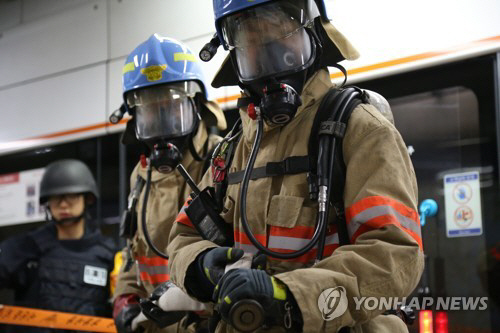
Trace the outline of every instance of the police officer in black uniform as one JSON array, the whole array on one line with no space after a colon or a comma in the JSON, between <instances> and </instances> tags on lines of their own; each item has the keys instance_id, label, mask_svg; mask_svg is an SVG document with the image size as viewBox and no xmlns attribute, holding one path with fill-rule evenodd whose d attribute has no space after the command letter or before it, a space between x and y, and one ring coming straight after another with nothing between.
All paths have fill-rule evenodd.
<instances>
[{"instance_id":1,"label":"police officer in black uniform","mask_svg":"<svg viewBox=\"0 0 500 333\"><path fill-rule=\"evenodd\" d=\"M0 286L15 289L15 305L96 316L110 316L111 310L109 299L109 273L112 269L115 246L112 240L104 237L91 223L87 208L98 198L98 190L94 179L88 167L80 161L68 159L54 162L47 167L42 179L39 199L41 205L45 205L48 223L41 227L24 235L18 235L0 243ZM9 327L10 332L63 332L58 330L22 327Z\"/></svg>"}]
</instances>

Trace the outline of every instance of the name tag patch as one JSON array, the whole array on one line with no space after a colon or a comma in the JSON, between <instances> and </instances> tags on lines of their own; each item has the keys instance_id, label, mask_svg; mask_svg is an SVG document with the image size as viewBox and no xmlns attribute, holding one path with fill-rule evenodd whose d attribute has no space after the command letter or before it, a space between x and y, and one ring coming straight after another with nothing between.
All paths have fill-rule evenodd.
<instances>
[{"instance_id":1,"label":"name tag patch","mask_svg":"<svg viewBox=\"0 0 500 333\"><path fill-rule=\"evenodd\" d=\"M100 286L106 286L107 282L107 270L103 268L92 266L86 265L84 268L84 282L88 284Z\"/></svg>"}]
</instances>

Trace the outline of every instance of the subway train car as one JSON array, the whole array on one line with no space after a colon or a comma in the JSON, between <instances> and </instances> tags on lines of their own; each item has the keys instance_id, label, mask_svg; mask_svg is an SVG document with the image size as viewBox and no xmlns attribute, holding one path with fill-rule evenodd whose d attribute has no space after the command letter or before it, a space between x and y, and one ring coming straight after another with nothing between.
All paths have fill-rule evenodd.
<instances>
[{"instance_id":1,"label":"subway train car","mask_svg":"<svg viewBox=\"0 0 500 333\"><path fill-rule=\"evenodd\" d=\"M500 65L500 3L491 0L467 1L423 1L411 4L390 0L374 3L368 0L358 4L345 0L325 1L333 23L350 39L361 55L360 60L340 63L347 68L347 84L374 91L384 96L391 107L395 125L405 141L415 169L419 191L419 204L431 198L432 208L422 204L421 220L426 266L419 285L408 299L416 317L409 330L416 333L473 333L500 332ZM95 1L14 1L0 1L0 225L0 240L38 226L44 219L44 213L35 200L44 166L58 158L78 158L88 164L97 180L101 195L93 212L105 233L117 238L119 217L125 208L129 187L128 178L143 151L140 146L125 146L119 143L127 118L115 125L108 122L109 115L121 105L121 71L126 55L137 44L156 32L183 40L198 52L214 33L211 1L187 0L174 5L169 1L156 0L145 3L137 0ZM236 101L239 96L239 87L209 90L210 96L224 108L229 125L237 119ZM203 64L208 78L212 78L226 54L220 49L213 61ZM333 67L330 72L333 83L342 84L344 76ZM8 291L0 291L0 303L7 303L11 297Z\"/></svg>"},{"instance_id":2,"label":"subway train car","mask_svg":"<svg viewBox=\"0 0 500 333\"><path fill-rule=\"evenodd\" d=\"M422 221L422 235L427 264L418 288L412 296L422 299L428 296L445 302L454 297L467 297L477 304L481 297L488 297L487 309L471 311L453 309L435 304L429 308L422 310L422 302L417 307L417 321L412 328L414 332L495 332L500 329L499 294L497 283L499 276L499 256L500 228L497 222L499 217L499 137L500 37L477 41L459 48L418 55L359 69L359 73L373 68L374 72L357 81L354 73L352 82L361 87L379 92L387 98L392 109L395 123L406 143L415 169L419 190L419 203L432 198L437 204L437 214ZM379 76L373 73L384 67L389 73ZM399 70L395 68L404 64L409 67ZM475 179L471 182L464 179L470 176Z\"/></svg>"}]
</instances>

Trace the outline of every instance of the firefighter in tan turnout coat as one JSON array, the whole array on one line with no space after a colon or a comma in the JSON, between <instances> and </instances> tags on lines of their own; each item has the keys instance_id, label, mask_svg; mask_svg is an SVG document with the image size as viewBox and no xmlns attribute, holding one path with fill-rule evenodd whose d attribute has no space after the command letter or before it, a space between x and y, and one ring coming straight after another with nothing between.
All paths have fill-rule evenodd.
<instances>
[{"instance_id":1,"label":"firefighter in tan turnout coat","mask_svg":"<svg viewBox=\"0 0 500 333\"><path fill-rule=\"evenodd\" d=\"M119 332L157 332L172 332L183 331L179 324L170 326L161 330L152 322L141 322L140 329L131 323L140 315L139 298L148 298L155 288L169 280L168 260L156 253L147 242L142 222L142 215L146 190L148 194L146 217L146 227L154 246L161 252L165 253L168 243L168 234L177 215L190 191L184 179L174 167L180 162L196 181L200 180L206 164L201 158L206 156L220 140L218 136L208 133L208 126L218 126L221 130L226 127L225 117L219 107L213 102L206 100L206 90L201 69L190 49L178 41L155 34L135 49L128 57L123 71L124 99L128 112L134 117L129 122L126 133L146 144L153 153L148 161L144 158L136 166L130 178L132 192L138 191L137 201L132 213L137 223L137 231L129 235L130 248L122 251L125 262L118 276L114 305L114 317ZM152 164L149 190L147 189L148 163ZM134 64L134 58L142 59L139 64Z\"/></svg>"},{"instance_id":2,"label":"firefighter in tan turnout coat","mask_svg":"<svg viewBox=\"0 0 500 333\"><path fill-rule=\"evenodd\" d=\"M355 297L407 297L418 283L423 267L423 250L417 208L417 188L415 175L405 144L395 127L371 104L361 103L352 111L342 143L342 152L346 170L343 198L349 244L339 246L340 222L336 221L341 214L330 214L321 260L317 260L317 247L313 247L298 257L291 258L268 255L265 267L240 268L224 271L226 266L240 259L244 252L256 254L260 245L279 254L288 254L302 249L314 236L317 217L324 212L316 200L311 200L307 171L292 171L294 161L311 154L308 140L322 99L332 87L327 67L346 59L354 59L359 55L341 33L336 30L328 20L322 0L280 0L232 1L214 0L214 9L217 31L222 45L231 52L212 83L216 87L239 84L245 91L240 106L246 99L260 106L254 115L252 106L240 109L242 134L235 145L233 158L227 176L228 187L224 197L221 215L233 232L234 242L232 246L223 246L202 238L184 208L179 214L171 231L168 249L171 280L194 298L214 305L213 326L217 325L216 332L231 332L248 328L260 319L253 310L260 308L262 331L331 332L407 332L406 324L395 315L384 314L384 309L368 310L362 307L356 310ZM335 296L344 301L345 311L321 307L321 293L324 297ZM200 190L218 181L218 176L208 171L199 185ZM243 173L249 165L254 169L252 173ZM331 294L322 293L330 288L335 288ZM260 131L261 116L266 122ZM281 164L282 171L272 171Z\"/></svg>"}]
</instances>

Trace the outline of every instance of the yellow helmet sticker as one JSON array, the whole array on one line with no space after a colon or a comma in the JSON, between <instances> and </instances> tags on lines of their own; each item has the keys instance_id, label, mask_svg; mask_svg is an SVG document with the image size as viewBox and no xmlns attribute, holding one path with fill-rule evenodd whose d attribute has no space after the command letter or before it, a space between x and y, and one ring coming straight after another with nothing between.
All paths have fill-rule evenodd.
<instances>
[{"instance_id":1,"label":"yellow helmet sticker","mask_svg":"<svg viewBox=\"0 0 500 333\"><path fill-rule=\"evenodd\" d=\"M162 73L167 67L167 64L157 65L150 66L146 68L141 69L140 73L146 76L148 81L152 82L153 81L157 81L162 79Z\"/></svg>"},{"instance_id":2,"label":"yellow helmet sticker","mask_svg":"<svg viewBox=\"0 0 500 333\"><path fill-rule=\"evenodd\" d=\"M128 72L133 71L135 70L135 66L133 62L130 62L125 64L122 70L122 74L124 74Z\"/></svg>"},{"instance_id":3,"label":"yellow helmet sticker","mask_svg":"<svg viewBox=\"0 0 500 333\"><path fill-rule=\"evenodd\" d=\"M182 61L187 61L196 62L197 60L195 56L195 55L188 53L174 53L174 60L175 62Z\"/></svg>"}]
</instances>

